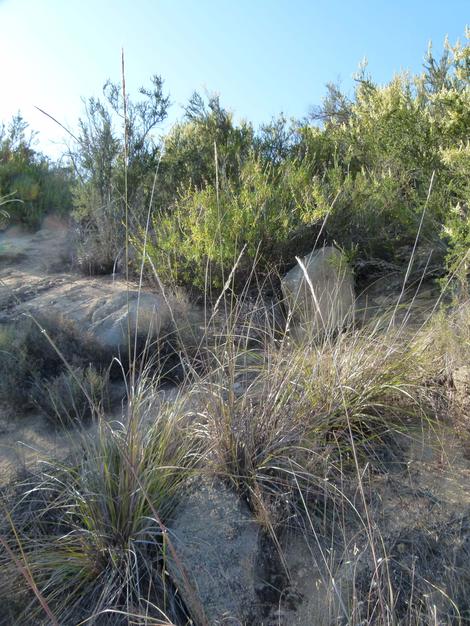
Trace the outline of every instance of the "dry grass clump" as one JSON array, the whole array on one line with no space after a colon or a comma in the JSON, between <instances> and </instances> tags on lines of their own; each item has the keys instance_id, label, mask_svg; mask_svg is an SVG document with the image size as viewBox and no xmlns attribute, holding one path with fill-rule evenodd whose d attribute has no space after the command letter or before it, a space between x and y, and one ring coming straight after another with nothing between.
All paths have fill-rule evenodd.
<instances>
[{"instance_id":1,"label":"dry grass clump","mask_svg":"<svg viewBox=\"0 0 470 626\"><path fill-rule=\"evenodd\" d=\"M211 347L212 370L196 379L198 406L194 429L210 450L209 459L211 470L226 478L269 524L289 519L295 509L299 486L312 496L325 488L324 477L332 478L347 466L354 468L361 456L372 460L387 440L408 422L428 415L430 388L423 385L429 376L425 352L414 336L406 336L401 328L391 327L388 332L381 331L381 324L326 337L316 342L294 342L287 336L278 341L271 330L255 332L249 322L242 328L237 319L235 324L221 333Z\"/></svg>"},{"instance_id":2,"label":"dry grass clump","mask_svg":"<svg viewBox=\"0 0 470 626\"><path fill-rule=\"evenodd\" d=\"M111 274L116 272L118 257L113 255L114 248L112 244L102 240L96 235L90 234L83 241L75 242L76 250L73 261L76 268L82 273L87 276L93 276Z\"/></svg>"},{"instance_id":3,"label":"dry grass clump","mask_svg":"<svg viewBox=\"0 0 470 626\"><path fill-rule=\"evenodd\" d=\"M426 526L410 526L385 538L377 536L377 540L382 539L382 545L377 541L377 554L382 555L373 562L370 549L366 550L353 581L356 601L351 604L350 625L363 624L422 626L433 624L465 625L470 618L470 604L469 600L470 578L469 560L470 556L470 544L468 540L469 519L468 514L440 523L431 518Z\"/></svg>"},{"instance_id":4,"label":"dry grass clump","mask_svg":"<svg viewBox=\"0 0 470 626\"><path fill-rule=\"evenodd\" d=\"M17 412L31 407L34 402L34 396L38 397L37 389L44 386L46 381L50 381L59 377L66 371L67 367L85 369L92 363L100 370L108 365L107 356L91 337L85 333L80 333L72 323L60 318L49 319L42 315L34 318L25 317L0 328L0 399Z\"/></svg>"},{"instance_id":5,"label":"dry grass clump","mask_svg":"<svg viewBox=\"0 0 470 626\"><path fill-rule=\"evenodd\" d=\"M17 624L50 624L44 605L59 624L78 624L84 619L102 625L167 623L166 613L177 623L186 623L183 607L167 573L165 563L172 548L166 525L194 468L198 443L184 436L185 427L176 408L166 404L146 429L139 422L137 407L127 426L100 424L97 434L84 437L73 459L62 464L51 463L42 471L30 475L15 487L15 493L7 502L8 512L2 523L2 543L8 549L0 555L2 570L0 593L2 597L23 598L21 609L15 617ZM31 594L33 584L39 593Z\"/></svg>"},{"instance_id":6,"label":"dry grass clump","mask_svg":"<svg viewBox=\"0 0 470 626\"><path fill-rule=\"evenodd\" d=\"M466 298L449 310L441 309L429 318L416 337L421 349L428 357L428 369L434 371L434 375L445 378L449 378L457 367L468 364L470 357L470 301Z\"/></svg>"},{"instance_id":7,"label":"dry grass clump","mask_svg":"<svg viewBox=\"0 0 470 626\"><path fill-rule=\"evenodd\" d=\"M108 396L108 376L100 372L90 365L84 369L72 367L62 372L54 378L36 383L32 391L33 402L48 419L53 423L64 425L76 422L80 423L96 414L109 405Z\"/></svg>"},{"instance_id":8,"label":"dry grass clump","mask_svg":"<svg viewBox=\"0 0 470 626\"><path fill-rule=\"evenodd\" d=\"M469 300L463 300L450 311L440 311L431 317L416 337L416 342L421 352L426 357L426 369L428 380L432 383L434 392L432 396L435 415L448 422L468 442L470 438L470 319L470 304Z\"/></svg>"}]
</instances>

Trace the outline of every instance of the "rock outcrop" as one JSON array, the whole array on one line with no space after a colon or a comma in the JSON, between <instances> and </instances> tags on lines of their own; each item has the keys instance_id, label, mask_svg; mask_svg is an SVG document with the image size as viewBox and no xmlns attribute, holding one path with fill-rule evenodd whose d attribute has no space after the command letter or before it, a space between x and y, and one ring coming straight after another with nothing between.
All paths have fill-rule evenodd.
<instances>
[{"instance_id":1,"label":"rock outcrop","mask_svg":"<svg viewBox=\"0 0 470 626\"><path fill-rule=\"evenodd\" d=\"M295 332L311 337L328 334L342 328L352 320L354 308L354 284L352 272L343 253L334 247L323 247L310 253L285 275L281 282L282 292L288 309L292 327Z\"/></svg>"},{"instance_id":2,"label":"rock outcrop","mask_svg":"<svg viewBox=\"0 0 470 626\"><path fill-rule=\"evenodd\" d=\"M22 305L22 310L35 314L42 315L47 314L48 319L59 318L73 323L79 331L87 332L94 338L100 347L115 355L127 350L129 335L132 339L136 336L152 341L168 330L171 322L171 312L162 295L144 292L139 295L138 290L127 290L124 284L93 280L79 280L39 294Z\"/></svg>"},{"instance_id":3,"label":"rock outcrop","mask_svg":"<svg viewBox=\"0 0 470 626\"><path fill-rule=\"evenodd\" d=\"M185 500L177 514L170 533L180 564L171 559L168 566L173 579L178 583L183 599L193 614L200 614L202 608L207 623L213 626L258 623L255 618L257 603L255 588L255 569L258 550L258 526L244 503L221 482L201 482L196 485Z\"/></svg>"}]
</instances>

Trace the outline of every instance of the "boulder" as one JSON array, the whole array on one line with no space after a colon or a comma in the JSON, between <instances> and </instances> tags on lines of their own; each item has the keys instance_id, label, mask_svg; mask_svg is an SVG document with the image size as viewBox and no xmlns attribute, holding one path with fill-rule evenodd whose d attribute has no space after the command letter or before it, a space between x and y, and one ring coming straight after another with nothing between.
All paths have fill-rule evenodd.
<instances>
[{"instance_id":1,"label":"boulder","mask_svg":"<svg viewBox=\"0 0 470 626\"><path fill-rule=\"evenodd\" d=\"M452 382L454 391L453 396L455 407L464 416L470 416L470 366L464 365L455 369L452 374ZM468 426L468 417L467 418L467 428Z\"/></svg>"},{"instance_id":2,"label":"boulder","mask_svg":"<svg viewBox=\"0 0 470 626\"><path fill-rule=\"evenodd\" d=\"M304 267L298 263L282 279L281 286L285 302L288 308L293 329L309 336L328 334L342 328L352 321L355 300L353 275L344 254L336 248L331 246L314 250L300 261Z\"/></svg>"},{"instance_id":3,"label":"boulder","mask_svg":"<svg viewBox=\"0 0 470 626\"><path fill-rule=\"evenodd\" d=\"M96 337L99 342L105 347L122 350L127 348L128 343L129 329L132 338L135 333L144 340L152 341L160 337L164 332L169 330L171 323L171 315L167 304L161 295L149 293L141 293L139 298L138 291L124 292L117 293L94 308L91 315L91 324L89 329Z\"/></svg>"},{"instance_id":4,"label":"boulder","mask_svg":"<svg viewBox=\"0 0 470 626\"><path fill-rule=\"evenodd\" d=\"M44 293L40 293L22 305L20 310L35 314L45 315L49 318L63 319L74 324L80 332L86 332L94 338L99 346L115 356L127 350L129 334L133 338L136 332L139 338L154 340L170 330L172 318L170 309L162 295L142 291L139 298L138 289L131 289L127 292L125 284L93 280L78 280L72 283L66 283Z\"/></svg>"},{"instance_id":5,"label":"boulder","mask_svg":"<svg viewBox=\"0 0 470 626\"><path fill-rule=\"evenodd\" d=\"M211 625L238 625L248 623L260 623L256 618L257 599L255 589L255 569L258 550L258 540L259 528L246 506L237 495L220 482L201 481L195 484L177 513L169 531L179 562L169 558L168 569L192 615L206 614L204 622Z\"/></svg>"}]
</instances>

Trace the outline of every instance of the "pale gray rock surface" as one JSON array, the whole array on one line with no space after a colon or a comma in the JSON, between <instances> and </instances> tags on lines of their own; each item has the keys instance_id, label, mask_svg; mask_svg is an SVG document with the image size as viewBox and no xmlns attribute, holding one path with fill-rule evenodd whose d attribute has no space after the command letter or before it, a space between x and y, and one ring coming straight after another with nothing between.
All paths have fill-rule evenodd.
<instances>
[{"instance_id":1,"label":"pale gray rock surface","mask_svg":"<svg viewBox=\"0 0 470 626\"><path fill-rule=\"evenodd\" d=\"M258 603L255 591L255 569L258 550L259 527L245 504L221 482L204 482L197 482L180 508L170 529L170 536L196 597L203 608L208 623L212 626L230 626L259 623L255 617ZM186 589L179 565L170 559L169 568L173 578L180 583L180 592L189 608L200 612L191 593Z\"/></svg>"},{"instance_id":2,"label":"pale gray rock surface","mask_svg":"<svg viewBox=\"0 0 470 626\"><path fill-rule=\"evenodd\" d=\"M301 260L303 267L298 263L284 276L281 282L281 287L289 313L293 330L313 337L319 334L326 334L340 329L352 321L354 310L354 282L352 272L343 253L336 248L330 246L321 248L313 251Z\"/></svg>"},{"instance_id":3,"label":"pale gray rock surface","mask_svg":"<svg viewBox=\"0 0 470 626\"><path fill-rule=\"evenodd\" d=\"M23 306L23 310L35 314L46 314L49 319L56 317L74 323L80 331L90 333L101 347L115 353L126 349L128 344L129 328L131 337L135 335L148 337L150 341L159 337L170 326L171 316L169 308L163 297L157 294L142 292L139 298L137 289L126 291L126 284L91 280L77 280L69 284L64 284L57 288L41 293L26 302Z\"/></svg>"}]
</instances>

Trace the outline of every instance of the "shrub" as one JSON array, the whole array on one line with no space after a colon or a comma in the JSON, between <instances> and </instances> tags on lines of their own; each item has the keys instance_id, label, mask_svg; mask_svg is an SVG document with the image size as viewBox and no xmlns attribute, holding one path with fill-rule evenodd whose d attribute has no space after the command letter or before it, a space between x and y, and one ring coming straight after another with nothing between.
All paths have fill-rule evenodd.
<instances>
[{"instance_id":1,"label":"shrub","mask_svg":"<svg viewBox=\"0 0 470 626\"><path fill-rule=\"evenodd\" d=\"M71 210L72 202L71 189L73 182L73 175L70 167L63 166L53 163L43 155L33 149L34 134L27 135L28 124L18 115L13 119L8 127L0 126L0 195L10 196L15 202L10 203L8 209L10 221L23 223L29 227L37 227L47 212L67 213Z\"/></svg>"},{"instance_id":2,"label":"shrub","mask_svg":"<svg viewBox=\"0 0 470 626\"><path fill-rule=\"evenodd\" d=\"M91 98L85 102L85 116L79 120L78 140L72 154L73 161L80 175L80 180L74 188L74 216L80 226L79 239L82 260L79 264L88 273L112 272L116 258L123 252L128 234L125 230L126 219L129 230L145 220L145 212L152 195L152 183L159 156L159 151L152 137L153 130L166 118L170 99L163 93L163 81L157 74L151 78L149 87L141 87L139 91L142 98L138 101L128 98L126 102L126 130L123 137L115 130L114 123L124 117L124 106L121 85L107 81L103 88L103 100Z\"/></svg>"},{"instance_id":3,"label":"shrub","mask_svg":"<svg viewBox=\"0 0 470 626\"><path fill-rule=\"evenodd\" d=\"M160 214L154 217L152 239L147 245L147 253L154 267L163 280L200 287L205 287L208 266L211 285L221 288L243 249L244 253L237 266L235 281L239 286L243 286L256 260L259 272L269 272L277 265L282 265L293 257L293 247L298 253L299 243L306 234L299 232L302 226L302 219L310 198L307 173L301 164L289 161L278 167L265 164L253 154L241 167L239 180L234 183L225 178L221 180L220 188L208 183L203 189L188 188L179 198L173 210L167 214ZM142 236L134 242L137 250L142 252Z\"/></svg>"},{"instance_id":4,"label":"shrub","mask_svg":"<svg viewBox=\"0 0 470 626\"><path fill-rule=\"evenodd\" d=\"M214 184L217 176L233 182L238 180L241 168L246 160L250 157L255 139L253 127L247 122L235 123L233 114L223 107L217 94L210 96L207 102L195 91L186 107L183 121L175 125L165 137L162 145L161 160L158 173L158 183L155 190L155 206L164 211L171 209L181 190L192 189L201 190L208 184Z\"/></svg>"},{"instance_id":5,"label":"shrub","mask_svg":"<svg viewBox=\"0 0 470 626\"><path fill-rule=\"evenodd\" d=\"M450 247L449 268L466 246L468 195L466 145L469 127L465 70L466 48L449 48L446 63L440 63L444 79L439 82L429 65L421 78L401 73L384 86L377 86L363 69L358 76L354 98L350 100L332 85L323 110L314 114L324 122L321 128L304 122L288 129L283 118L254 134L238 129L216 101L208 111L200 98L192 105L197 112L168 136L167 152L163 154L157 194L163 194L152 221L151 238L146 250L152 265L163 279L202 288L207 282L220 289L243 249L244 255L238 260L235 284L241 288L254 263L261 272L288 267L297 255L311 250L320 232L322 241L337 244L345 250L354 250L358 261L403 264L403 249L412 245L418 232L427 245L439 251L444 230ZM142 233L133 240L142 254ZM428 65L438 63L430 55Z\"/></svg>"},{"instance_id":6,"label":"shrub","mask_svg":"<svg viewBox=\"0 0 470 626\"><path fill-rule=\"evenodd\" d=\"M102 211L96 210L94 217L95 225L78 223L74 231L73 252L73 265L84 274L88 276L112 274L118 266L118 261L122 256L121 244L122 234L122 224L113 216L108 214L107 209L103 207Z\"/></svg>"},{"instance_id":7,"label":"shrub","mask_svg":"<svg viewBox=\"0 0 470 626\"><path fill-rule=\"evenodd\" d=\"M468 174L470 170L470 142L457 148L450 148L443 151L443 160L450 173L449 188L451 205L444 226L444 235L448 243L447 265L450 272L454 273L464 291L468 289L470 237L470 184Z\"/></svg>"}]
</instances>

